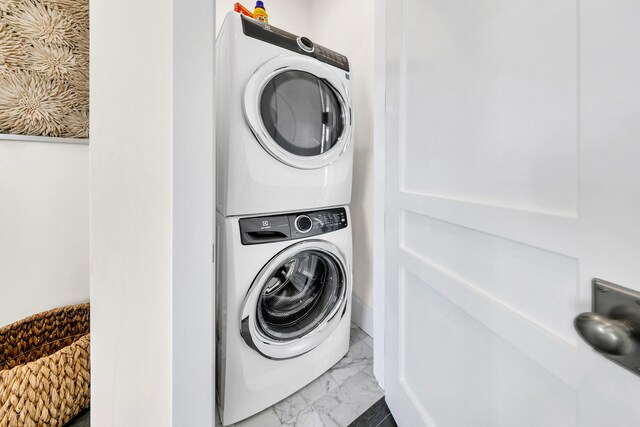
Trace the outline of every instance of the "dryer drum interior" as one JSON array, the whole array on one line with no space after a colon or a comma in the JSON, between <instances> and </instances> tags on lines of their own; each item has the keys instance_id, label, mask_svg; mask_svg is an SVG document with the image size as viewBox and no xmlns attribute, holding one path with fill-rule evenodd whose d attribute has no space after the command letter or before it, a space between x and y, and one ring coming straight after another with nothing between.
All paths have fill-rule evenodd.
<instances>
[{"instance_id":1,"label":"dryer drum interior","mask_svg":"<svg viewBox=\"0 0 640 427\"><path fill-rule=\"evenodd\" d=\"M344 291L345 282L344 269L336 258L328 252L317 250L301 250L277 267L264 284L257 302L257 323L263 333L273 339L281 341L293 340L304 336L320 324L339 302Z\"/></svg>"},{"instance_id":2,"label":"dryer drum interior","mask_svg":"<svg viewBox=\"0 0 640 427\"><path fill-rule=\"evenodd\" d=\"M288 70L275 75L268 82L265 86L260 97L260 115L267 132L280 147L297 156L318 156L328 151L337 144L345 128L345 118L339 95L326 81L308 72L297 70Z\"/></svg>"}]
</instances>

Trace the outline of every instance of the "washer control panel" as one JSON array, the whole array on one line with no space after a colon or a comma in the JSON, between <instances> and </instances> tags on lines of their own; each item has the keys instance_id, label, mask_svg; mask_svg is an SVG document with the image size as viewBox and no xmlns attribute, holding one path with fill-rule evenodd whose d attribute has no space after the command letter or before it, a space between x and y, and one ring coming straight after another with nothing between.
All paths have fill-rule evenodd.
<instances>
[{"instance_id":1,"label":"washer control panel","mask_svg":"<svg viewBox=\"0 0 640 427\"><path fill-rule=\"evenodd\" d=\"M297 213L284 215L279 215L245 218L239 220L241 243L245 245L268 243L280 241L299 239L323 234L339 230L348 226L348 221L346 209L342 208L331 209Z\"/></svg>"},{"instance_id":2,"label":"washer control panel","mask_svg":"<svg viewBox=\"0 0 640 427\"><path fill-rule=\"evenodd\" d=\"M320 61L341 69L345 71L349 71L349 63L347 57L317 44L316 44L306 37L301 37L272 26L241 15L243 30L244 34L248 36L283 48L301 54L312 57Z\"/></svg>"}]
</instances>

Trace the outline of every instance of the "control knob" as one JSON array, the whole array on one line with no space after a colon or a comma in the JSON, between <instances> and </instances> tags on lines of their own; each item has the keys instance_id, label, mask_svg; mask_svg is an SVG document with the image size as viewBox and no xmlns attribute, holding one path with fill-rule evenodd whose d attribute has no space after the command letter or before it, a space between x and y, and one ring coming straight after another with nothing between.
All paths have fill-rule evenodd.
<instances>
[{"instance_id":1,"label":"control knob","mask_svg":"<svg viewBox=\"0 0 640 427\"><path fill-rule=\"evenodd\" d=\"M298 37L297 39L297 43L300 48L304 51L310 53L314 52L315 48L313 43L309 38L305 37Z\"/></svg>"},{"instance_id":2,"label":"control knob","mask_svg":"<svg viewBox=\"0 0 640 427\"><path fill-rule=\"evenodd\" d=\"M312 226L313 228L313 223L311 219L308 215L298 215L295 220L294 224L297 231L303 234L305 234L312 230Z\"/></svg>"}]
</instances>

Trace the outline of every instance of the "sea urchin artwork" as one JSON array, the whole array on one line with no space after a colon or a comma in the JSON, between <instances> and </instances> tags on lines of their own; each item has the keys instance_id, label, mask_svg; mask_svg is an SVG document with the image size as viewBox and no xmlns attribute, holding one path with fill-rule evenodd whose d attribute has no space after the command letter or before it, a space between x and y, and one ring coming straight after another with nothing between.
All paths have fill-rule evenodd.
<instances>
[{"instance_id":1,"label":"sea urchin artwork","mask_svg":"<svg viewBox=\"0 0 640 427\"><path fill-rule=\"evenodd\" d=\"M89 132L89 7L88 0L0 0L0 134L82 138L88 138Z\"/></svg>"}]
</instances>

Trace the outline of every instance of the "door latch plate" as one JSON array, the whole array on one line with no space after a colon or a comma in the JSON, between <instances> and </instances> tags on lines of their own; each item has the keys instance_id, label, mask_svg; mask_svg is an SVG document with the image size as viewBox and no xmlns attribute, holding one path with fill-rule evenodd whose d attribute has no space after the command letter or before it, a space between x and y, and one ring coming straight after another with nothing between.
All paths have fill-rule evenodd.
<instances>
[{"instance_id":1,"label":"door latch plate","mask_svg":"<svg viewBox=\"0 0 640 427\"><path fill-rule=\"evenodd\" d=\"M593 296L592 311L607 317L611 317L617 311L623 308L633 310L637 310L640 314L640 292L635 291L595 277L592 281L592 288ZM622 355L613 355L600 351L596 350L605 357L615 363L631 371L637 375L640 375L640 346L637 346L634 352ZM640 337L635 338L640 340Z\"/></svg>"}]
</instances>

